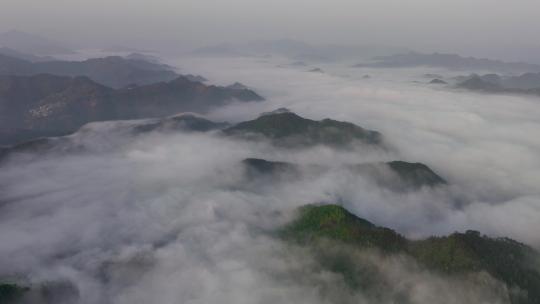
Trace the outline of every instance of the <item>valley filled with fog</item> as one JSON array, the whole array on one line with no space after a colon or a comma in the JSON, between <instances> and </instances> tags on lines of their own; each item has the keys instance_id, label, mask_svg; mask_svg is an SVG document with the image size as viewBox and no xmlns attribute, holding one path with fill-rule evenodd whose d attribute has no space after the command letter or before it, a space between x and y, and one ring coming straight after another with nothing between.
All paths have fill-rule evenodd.
<instances>
[{"instance_id":1,"label":"valley filled with fog","mask_svg":"<svg viewBox=\"0 0 540 304\"><path fill-rule=\"evenodd\" d=\"M311 0L234 0L220 1L198 0L3 0L0 6L0 304L540 304L540 84L539 1L445 0Z\"/></svg>"},{"instance_id":2,"label":"valley filled with fog","mask_svg":"<svg viewBox=\"0 0 540 304\"><path fill-rule=\"evenodd\" d=\"M360 69L339 65L318 65L325 73L311 73L309 67L286 67L287 60L277 62L257 59L211 60L204 59L201 66L192 59L184 62L195 62L193 68L185 63L186 69L191 70L197 66L208 78L224 84L230 76L255 89L269 99L262 103L234 105L211 112L208 116L215 120L238 121L255 118L259 113L285 107L303 116L315 119L329 118L352 122L363 127L380 131L392 147L388 153L375 153L379 160L401 159L426 163L451 182L457 192L465 195L474 202L467 210L460 209L455 212L441 212L444 216L433 221L426 227L423 223L419 225L425 233L444 233L471 228L493 229L492 233L504 235L512 234L508 229L530 233L529 243L539 244L531 227L517 227L527 222L526 217L517 222L512 219L523 214L530 214L532 226L537 218L538 185L540 181L538 170L540 163L536 156L540 146L540 141L534 136L540 129L540 124L537 118L540 113L537 97L476 93L429 84L430 78L426 78L425 74L441 74L451 78L457 72L438 69ZM311 160L315 163L322 161L338 163L342 161L361 162L372 160L366 153L354 153L358 159L334 157L328 160ZM410 212L412 217L418 216L429 220L428 215L420 216L421 210L404 209ZM489 218L479 227L475 227L483 218ZM397 223L395 218L384 224ZM403 222L416 223L418 219L412 221L408 219ZM497 220L493 220L493 216L502 216ZM395 216L403 216L400 210ZM488 216L484 212L495 212ZM495 208L487 208L483 203Z\"/></svg>"},{"instance_id":3,"label":"valley filled with fog","mask_svg":"<svg viewBox=\"0 0 540 304\"><path fill-rule=\"evenodd\" d=\"M232 102L196 115L214 122L237 123L256 119L261 115L284 107L302 117L318 121L328 118L382 133L384 146L356 142L345 148L322 144L293 148L262 140L251 140L223 135L220 127L207 131L164 131L132 132L132 127L147 123L148 119L90 122L74 133L53 142L52 148L23 151L1 159L0 179L0 275L32 285L49 284L59 303L140 303L393 303L402 296L410 303L509 303L509 288L485 272L459 276L448 276L432 272L406 255L386 255L374 249L352 253L380 275L384 283L375 283L368 289L351 290L339 273L323 269L307 248L281 240L274 233L295 218L297 208L311 204L339 204L358 217L393 230L412 240L474 230L493 238L508 237L540 250L540 203L540 99L534 95L479 92L429 82L435 77L449 82L457 76L483 72L428 67L400 68L353 67L351 62L297 62L289 58L273 56L243 57L180 56L161 59L180 74L204 75L208 83L225 87L237 81L266 99L259 102ZM350 171L347 166L398 161L425 164L445 181L444 185L403 191L378 183L367 176ZM282 172L274 176L249 176L243 162L251 158L294 164L300 173Z\"/></svg>"}]
</instances>

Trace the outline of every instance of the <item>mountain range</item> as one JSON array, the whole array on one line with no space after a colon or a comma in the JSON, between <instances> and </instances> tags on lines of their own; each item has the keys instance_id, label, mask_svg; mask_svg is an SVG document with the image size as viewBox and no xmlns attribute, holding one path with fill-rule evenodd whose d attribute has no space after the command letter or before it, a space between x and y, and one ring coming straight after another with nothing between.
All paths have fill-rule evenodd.
<instances>
[{"instance_id":1,"label":"mountain range","mask_svg":"<svg viewBox=\"0 0 540 304\"><path fill-rule=\"evenodd\" d=\"M316 62L328 62L344 60L357 60L360 58L368 58L382 54L393 54L406 51L408 50L404 48L385 46L359 45L342 45L336 44L318 45L292 39L279 39L277 40L253 41L237 44L233 44L223 43L199 48L191 52L191 55L202 56L235 57L240 56L260 56L271 55L288 57L294 60L302 60Z\"/></svg>"},{"instance_id":2,"label":"mountain range","mask_svg":"<svg viewBox=\"0 0 540 304\"><path fill-rule=\"evenodd\" d=\"M70 136L37 139L0 149L0 159L15 155L21 155L55 153L71 153L86 152L91 143L86 144L85 138L101 137L100 133L121 133L126 137L143 135L148 133L201 132L216 131L215 135L245 140L253 140L253 134L261 132L256 138L286 149L310 147L316 145L323 145L334 148L352 148L351 144L361 144L383 148L380 134L375 131L368 131L351 123L339 122L328 119L320 121L309 120L289 111L281 110L263 114L257 119L231 125L224 122L214 122L190 113L164 118L124 121L114 121L102 123L91 123ZM363 176L378 186L401 192L415 191L423 187L438 187L448 183L425 164L399 161L345 165L342 170L356 176ZM286 176L298 178L307 172L314 177L332 169L316 164L301 167L297 164L280 161L273 161L257 158L248 158L242 161L249 181L256 181L266 179L274 182ZM290 126L304 123L306 127L294 128Z\"/></svg>"},{"instance_id":3,"label":"mountain range","mask_svg":"<svg viewBox=\"0 0 540 304\"><path fill-rule=\"evenodd\" d=\"M0 47L4 47L16 50L20 52L42 56L49 56L71 54L76 53L63 43L46 38L37 35L15 30L5 32L0 33Z\"/></svg>"},{"instance_id":4,"label":"mountain range","mask_svg":"<svg viewBox=\"0 0 540 304\"><path fill-rule=\"evenodd\" d=\"M448 54L436 53L430 54L411 52L410 53L398 54L387 56L378 56L373 58L373 62L363 63L355 65L355 67L380 68L402 68L426 66L430 67L445 68L453 70L483 70L509 72L540 72L540 65L518 62L505 62L497 60L469 57L465 57L455 54Z\"/></svg>"},{"instance_id":5,"label":"mountain range","mask_svg":"<svg viewBox=\"0 0 540 304\"><path fill-rule=\"evenodd\" d=\"M527 94L530 95L540 95L540 73L527 73L517 76L509 76L505 77L497 74L489 74L481 75L473 74L469 76L456 77L457 81L456 87L476 91L491 93Z\"/></svg>"},{"instance_id":6,"label":"mountain range","mask_svg":"<svg viewBox=\"0 0 540 304\"><path fill-rule=\"evenodd\" d=\"M121 106L107 100L102 101L98 97L95 102L83 100L71 108L67 105L60 107L60 110L52 109L48 112L42 110L46 115L43 125L56 125L65 129L67 125L77 119L79 124L86 120L90 120L87 116L79 116L75 113L102 113L110 119L96 119L91 121L112 120L104 123L116 128L107 132L113 132L121 129L132 135L138 135L150 132L164 132L187 131L204 132L218 130L218 135L241 140L263 140L282 148L303 148L318 145L324 145L335 148L352 148L354 144L364 144L375 147L384 148L381 134L375 131L366 130L349 122L340 122L329 119L318 121L310 120L284 109L280 109L274 112L264 113L257 119L238 123L234 125L224 122L214 122L190 113L161 118L126 121L111 121L122 115L132 118L140 118L132 112L132 108L137 108L137 103L129 97L122 100L127 104ZM48 138L36 138L39 131L43 132L41 136L47 136L42 129L22 129L35 136L27 141L0 149L0 157L16 153L33 153L37 151L43 152L60 146L62 150L79 150L80 146L74 149L70 141L71 136ZM251 98L252 91L238 90L229 90L221 87L207 87L210 91L219 90L233 94L246 94ZM117 92L106 87L98 86L99 91L94 95L106 97ZM75 133L73 137L81 136L87 133L96 123L85 125ZM172 107L185 107L191 104L176 103L176 99L171 99ZM154 114L157 108L166 109L162 104L148 107ZM72 81L76 82L88 83L88 79L81 78ZM36 118L32 118L33 127L41 121ZM17 130L13 130L15 135L21 132L21 137L28 134ZM21 113L35 113L36 109L26 110ZM206 87L200 83L193 83L184 79L185 84L197 84ZM304 125L299 130L292 127L298 124ZM167 102L165 98L156 100L156 102ZM55 112L59 112L59 118L55 118ZM143 101L142 110L147 109ZM65 135L75 131L64 131ZM220 99L216 103L228 101ZM85 106L89 107L81 109L76 107ZM57 131L57 136L64 135ZM69 79L57 79L62 80L69 81ZM66 121L61 121L62 116ZM78 145L82 140L77 140ZM102 111L98 111L101 105Z\"/></svg>"},{"instance_id":7,"label":"mountain range","mask_svg":"<svg viewBox=\"0 0 540 304\"><path fill-rule=\"evenodd\" d=\"M388 162L378 162L348 165L343 167L344 172L349 172L356 176L361 176L369 180L380 187L398 192L405 192L416 191L424 187L429 188L433 188L446 185L446 181L425 164L400 161L392 161ZM297 164L279 161L272 161L256 158L248 158L241 161L246 170L246 175L250 181L258 181L259 179L277 181L281 179L287 180L289 178L296 179L303 176L302 172L307 172L312 175L317 176L327 172L330 168L316 164L302 167Z\"/></svg>"},{"instance_id":8,"label":"mountain range","mask_svg":"<svg viewBox=\"0 0 540 304\"><path fill-rule=\"evenodd\" d=\"M115 88L120 88L134 84L141 85L154 83L162 81L169 81L175 79L178 75L167 66L162 64L146 61L139 59L128 59L118 56L113 56L102 58L97 58L80 61L46 61L32 62L9 56L0 54L0 75L5 75L28 76L40 74L49 74L74 77L79 76L84 76L88 77L94 81Z\"/></svg>"},{"instance_id":9,"label":"mountain range","mask_svg":"<svg viewBox=\"0 0 540 304\"><path fill-rule=\"evenodd\" d=\"M269 139L274 145L285 147L306 147L321 144L336 147L346 147L358 142L373 145L382 145L382 136L379 132L368 130L348 122L343 122L330 119L326 119L319 121L304 118L285 109L280 109L275 112L266 113L253 120L240 123L236 125L224 130L224 133L230 136L253 140L262 139L260 138Z\"/></svg>"},{"instance_id":10,"label":"mountain range","mask_svg":"<svg viewBox=\"0 0 540 304\"><path fill-rule=\"evenodd\" d=\"M261 96L248 89L233 89L194 82L180 75L171 81L118 89L111 88L97 83L86 77L68 77L43 74L31 76L0 76L0 144L11 144L44 136L58 136L72 133L85 124L94 121L164 117L181 112L205 112L214 107L226 104L235 100L243 102L264 100Z\"/></svg>"}]
</instances>

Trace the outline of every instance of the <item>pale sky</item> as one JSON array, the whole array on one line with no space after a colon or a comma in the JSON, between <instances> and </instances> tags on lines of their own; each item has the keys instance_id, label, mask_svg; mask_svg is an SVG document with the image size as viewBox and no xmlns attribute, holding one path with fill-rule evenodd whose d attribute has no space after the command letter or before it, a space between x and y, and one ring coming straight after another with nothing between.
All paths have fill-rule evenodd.
<instances>
[{"instance_id":1,"label":"pale sky","mask_svg":"<svg viewBox=\"0 0 540 304\"><path fill-rule=\"evenodd\" d=\"M86 0L1 0L0 31L15 29L31 32L79 44L117 44L153 48L187 48L223 42L233 42L286 38L299 39L314 43L379 44L401 46L430 51L453 51L474 54L481 52L502 52L506 49L528 48L540 45L537 38L540 31L540 0L327 0Z\"/></svg>"}]
</instances>

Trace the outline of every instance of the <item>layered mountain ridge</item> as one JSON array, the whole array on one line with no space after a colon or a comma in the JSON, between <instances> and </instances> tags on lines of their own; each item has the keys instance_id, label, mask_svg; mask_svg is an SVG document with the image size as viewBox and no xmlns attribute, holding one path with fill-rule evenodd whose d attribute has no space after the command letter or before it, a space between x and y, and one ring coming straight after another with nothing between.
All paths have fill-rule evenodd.
<instances>
[{"instance_id":1,"label":"layered mountain ridge","mask_svg":"<svg viewBox=\"0 0 540 304\"><path fill-rule=\"evenodd\" d=\"M130 85L145 85L158 82L174 80L178 75L170 67L162 64L146 61L139 59L128 59L118 56L111 56L103 58L95 58L82 61L44 61L32 62L17 58L0 54L0 75L32 76L38 74L51 74L59 76L67 76L71 77L86 76L94 81L113 88L121 88Z\"/></svg>"},{"instance_id":2,"label":"layered mountain ridge","mask_svg":"<svg viewBox=\"0 0 540 304\"><path fill-rule=\"evenodd\" d=\"M382 135L376 131L368 130L348 122L343 122L330 119L326 119L319 121L304 118L294 113L285 110L280 110L276 112L267 113L253 120L240 123L223 131L226 135L236 137L248 139L256 139L265 138L270 140L274 144L278 146L291 147L306 147L321 144L336 147L342 147L349 146L357 142L373 145L382 145Z\"/></svg>"},{"instance_id":3,"label":"layered mountain ridge","mask_svg":"<svg viewBox=\"0 0 540 304\"><path fill-rule=\"evenodd\" d=\"M469 76L458 77L457 87L460 88L475 91L490 93L528 94L529 95L540 95L540 73L526 73L518 76L510 76L506 77L496 74L489 74L481 75L473 74Z\"/></svg>"},{"instance_id":4,"label":"layered mountain ridge","mask_svg":"<svg viewBox=\"0 0 540 304\"><path fill-rule=\"evenodd\" d=\"M433 53L431 54L412 52L386 56L378 56L374 58L373 62L358 64L354 66L360 68L366 67L369 68L404 68L424 66L447 68L453 70L480 70L503 71L540 72L540 65L518 62L505 62L498 60L470 57L465 57L455 54Z\"/></svg>"},{"instance_id":5,"label":"layered mountain ridge","mask_svg":"<svg viewBox=\"0 0 540 304\"><path fill-rule=\"evenodd\" d=\"M233 89L194 82L181 76L171 81L120 89L114 89L99 84L86 77L67 77L41 74L32 76L0 76L0 144L11 144L44 136L60 136L74 132L84 124L94 121L164 117L180 112L196 112L203 113L214 107L223 105L233 101L263 101L262 97L248 89Z\"/></svg>"}]
</instances>

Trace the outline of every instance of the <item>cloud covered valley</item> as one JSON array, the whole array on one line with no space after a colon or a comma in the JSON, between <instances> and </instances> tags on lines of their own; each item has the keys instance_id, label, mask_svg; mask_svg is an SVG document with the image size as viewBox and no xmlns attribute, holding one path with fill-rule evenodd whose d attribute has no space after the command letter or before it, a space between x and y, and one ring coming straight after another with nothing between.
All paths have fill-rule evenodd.
<instances>
[{"instance_id":1,"label":"cloud covered valley","mask_svg":"<svg viewBox=\"0 0 540 304\"><path fill-rule=\"evenodd\" d=\"M284 241L275 233L295 219L299 207L311 204L339 204L358 217L394 230L411 240L475 230L492 237L509 237L538 250L540 246L540 137L540 101L534 96L484 94L430 86L420 81L425 73L453 73L445 70L407 69L363 69L327 64L319 66L324 73L309 72L309 68L289 66L284 58L182 58L168 60L183 71L205 75L212 83L226 85L238 80L266 98L265 102L228 104L203 115L211 121L235 123L256 119L262 113L285 107L303 117L318 120L327 118L350 122L383 135L384 147L357 142L346 148L319 145L297 148L280 147L268 141L253 141L224 135L221 130L132 132L132 127L148 122L144 120L93 122L73 134L56 139L51 149L23 151L0 159L0 274L9 279L51 289L50 294L29 294L29 303L44 298L51 303L391 303L495 303L510 303L511 287L481 271L468 275L447 275L433 272L407 255L389 255L375 249L363 250L332 244L331 257L339 249L362 262L355 266L358 273L374 274L378 281L361 282L370 288L351 289L345 275L322 266L315 249ZM378 164L397 160L424 163L448 183L438 187L420 187L412 191L399 191L379 184L372 179L349 169L349 165ZM300 173L258 177L248 176L243 160L250 158L293 164ZM540 271L536 261L529 262Z\"/></svg>"}]
</instances>

